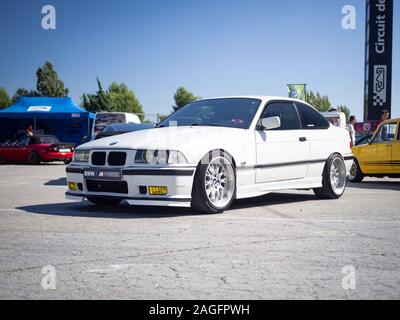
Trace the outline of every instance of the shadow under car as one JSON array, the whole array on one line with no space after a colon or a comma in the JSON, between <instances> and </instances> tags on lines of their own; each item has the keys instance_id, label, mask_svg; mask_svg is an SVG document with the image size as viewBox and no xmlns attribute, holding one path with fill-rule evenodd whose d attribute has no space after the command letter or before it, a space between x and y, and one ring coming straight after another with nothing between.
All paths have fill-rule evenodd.
<instances>
[{"instance_id":1,"label":"shadow under car","mask_svg":"<svg viewBox=\"0 0 400 320\"><path fill-rule=\"evenodd\" d=\"M60 216L99 218L128 219L155 218L164 218L194 215L204 215L206 214L196 212L189 208L170 207L132 206L123 201L120 205L110 206L106 206L94 205L87 201L73 202L55 203L34 205L17 207L16 209L25 211L31 213ZM271 193L260 197L248 199L236 200L227 212L232 210L265 206L298 202L303 202L317 199L312 193L307 194Z\"/></svg>"}]
</instances>

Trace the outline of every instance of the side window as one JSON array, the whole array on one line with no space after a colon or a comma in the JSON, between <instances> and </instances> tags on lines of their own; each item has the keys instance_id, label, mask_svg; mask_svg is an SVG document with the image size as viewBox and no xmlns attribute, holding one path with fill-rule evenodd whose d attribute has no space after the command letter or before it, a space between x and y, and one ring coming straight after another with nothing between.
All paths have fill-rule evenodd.
<instances>
[{"instance_id":1,"label":"side window","mask_svg":"<svg viewBox=\"0 0 400 320\"><path fill-rule=\"evenodd\" d=\"M265 118L278 116L281 120L281 127L274 130L296 130L301 128L300 124L300 120L296 109L293 103L289 102L272 102L267 105L261 117L261 118Z\"/></svg>"},{"instance_id":2,"label":"side window","mask_svg":"<svg viewBox=\"0 0 400 320\"><path fill-rule=\"evenodd\" d=\"M382 125L379 131L374 138L373 142L376 143L387 142L394 141L397 127L397 125L396 123L392 123L390 124L386 124Z\"/></svg>"},{"instance_id":3,"label":"side window","mask_svg":"<svg viewBox=\"0 0 400 320\"><path fill-rule=\"evenodd\" d=\"M317 111L311 107L305 104L300 103L296 103L301 117L303 130L304 129L326 129L330 127L330 123Z\"/></svg>"},{"instance_id":4,"label":"side window","mask_svg":"<svg viewBox=\"0 0 400 320\"><path fill-rule=\"evenodd\" d=\"M30 138L29 137L25 137L23 138L19 140L18 140L17 144L19 147L23 147L27 146L30 140Z\"/></svg>"},{"instance_id":5,"label":"side window","mask_svg":"<svg viewBox=\"0 0 400 320\"><path fill-rule=\"evenodd\" d=\"M38 137L30 137L29 144L30 145L34 145L39 143L37 143Z\"/></svg>"},{"instance_id":6,"label":"side window","mask_svg":"<svg viewBox=\"0 0 400 320\"><path fill-rule=\"evenodd\" d=\"M397 142L400 142L400 125L399 123L398 127Z\"/></svg>"}]
</instances>

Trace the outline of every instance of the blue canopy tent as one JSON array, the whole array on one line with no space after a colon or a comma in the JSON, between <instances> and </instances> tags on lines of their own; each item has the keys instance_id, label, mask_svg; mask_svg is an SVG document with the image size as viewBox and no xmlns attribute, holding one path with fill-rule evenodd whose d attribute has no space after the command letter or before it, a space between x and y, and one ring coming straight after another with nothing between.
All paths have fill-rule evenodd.
<instances>
[{"instance_id":1,"label":"blue canopy tent","mask_svg":"<svg viewBox=\"0 0 400 320\"><path fill-rule=\"evenodd\" d=\"M82 143L82 138L86 136L89 137L91 133L91 127L95 115L75 105L71 98L29 97L22 97L13 105L0 111L0 142L3 142L13 137L19 132L24 132L30 124L36 132L54 135L63 142L71 142L77 144Z\"/></svg>"}]
</instances>

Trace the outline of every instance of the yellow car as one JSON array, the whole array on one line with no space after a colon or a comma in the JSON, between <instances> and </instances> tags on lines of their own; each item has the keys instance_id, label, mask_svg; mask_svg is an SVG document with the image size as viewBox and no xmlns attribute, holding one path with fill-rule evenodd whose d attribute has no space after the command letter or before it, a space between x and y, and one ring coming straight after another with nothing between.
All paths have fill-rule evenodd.
<instances>
[{"instance_id":1,"label":"yellow car","mask_svg":"<svg viewBox=\"0 0 400 320\"><path fill-rule=\"evenodd\" d=\"M378 127L373 136L368 142L368 144L355 146L352 149L355 159L352 167L350 171L349 180L352 182L361 182L365 176L369 176L382 177L386 176L391 177L400 177L400 134L399 125L400 119L386 120Z\"/></svg>"}]
</instances>

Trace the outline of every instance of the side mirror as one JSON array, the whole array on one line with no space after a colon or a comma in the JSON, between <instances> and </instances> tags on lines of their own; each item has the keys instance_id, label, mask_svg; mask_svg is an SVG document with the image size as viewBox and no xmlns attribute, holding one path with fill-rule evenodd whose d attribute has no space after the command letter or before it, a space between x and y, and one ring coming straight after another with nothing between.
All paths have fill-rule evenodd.
<instances>
[{"instance_id":1,"label":"side mirror","mask_svg":"<svg viewBox=\"0 0 400 320\"><path fill-rule=\"evenodd\" d=\"M262 128L263 127L267 130L269 130L276 129L281 127L281 122L280 117L276 116L275 117L271 117L265 118L264 117L261 121Z\"/></svg>"}]
</instances>

